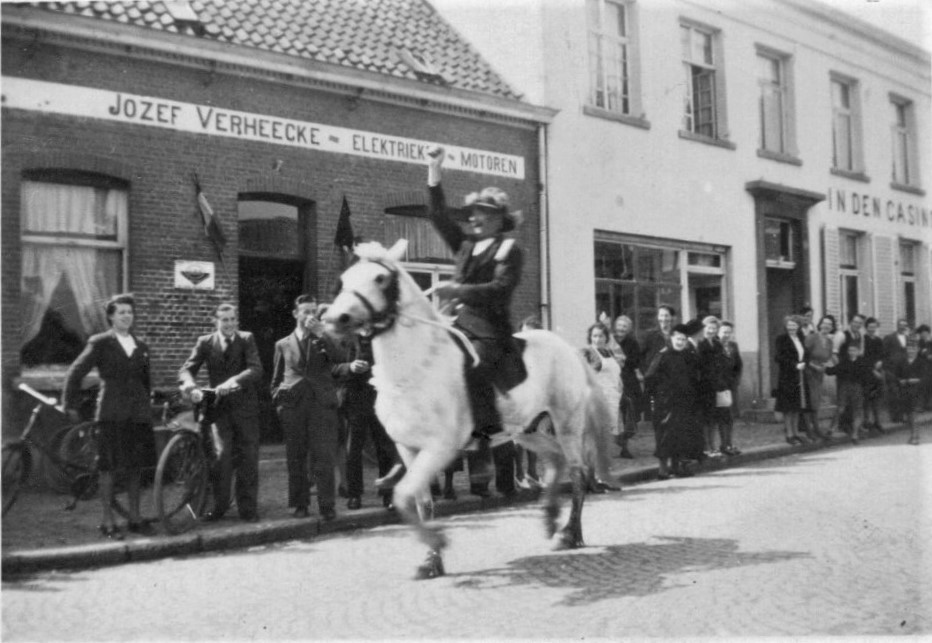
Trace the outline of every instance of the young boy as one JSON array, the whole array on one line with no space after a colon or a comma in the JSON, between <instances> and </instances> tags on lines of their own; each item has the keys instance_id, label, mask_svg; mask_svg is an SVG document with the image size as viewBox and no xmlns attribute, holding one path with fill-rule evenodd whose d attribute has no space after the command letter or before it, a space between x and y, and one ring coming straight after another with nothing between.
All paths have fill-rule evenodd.
<instances>
[{"instance_id":1,"label":"young boy","mask_svg":"<svg viewBox=\"0 0 932 643\"><path fill-rule=\"evenodd\" d=\"M852 420L849 434L853 444L858 444L863 420L863 386L870 369L861 355L861 349L857 343L849 342L840 358L839 362L834 366L826 368L825 374L837 376L837 403L840 418L850 413Z\"/></svg>"},{"instance_id":2,"label":"young boy","mask_svg":"<svg viewBox=\"0 0 932 643\"><path fill-rule=\"evenodd\" d=\"M918 341L914 338L908 338L906 348L906 357L895 362L891 369L892 375L897 379L899 396L898 403L903 415L903 419L910 432L909 444L918 445L919 441L918 430L914 422L914 416L915 410L919 403L921 392L920 384L926 376L927 361L919 357L919 350Z\"/></svg>"}]
</instances>

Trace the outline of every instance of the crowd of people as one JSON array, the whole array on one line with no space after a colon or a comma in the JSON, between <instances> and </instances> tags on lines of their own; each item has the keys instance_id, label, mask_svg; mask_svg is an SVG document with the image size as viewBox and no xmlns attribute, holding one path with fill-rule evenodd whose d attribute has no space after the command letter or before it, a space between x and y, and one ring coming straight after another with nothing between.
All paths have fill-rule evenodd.
<instances>
[{"instance_id":1,"label":"crowd of people","mask_svg":"<svg viewBox=\"0 0 932 643\"><path fill-rule=\"evenodd\" d=\"M675 325L676 310L666 303L658 307L657 326L643 334L641 342L632 335L632 320L623 314L615 319L610 333L606 316L588 328L582 355L595 372L607 400L618 409L611 429L621 450L618 457L633 458L627 442L636 434L639 420L649 420L653 427L660 478L694 475L692 464L706 459L739 454L733 435L743 363L732 323L710 316ZM932 334L928 325L920 325L913 334L906 319L897 320L897 330L881 338L878 320L855 313L846 329L838 330L833 315L826 315L813 325L813 310L807 307L798 315L788 315L772 349L778 373L772 394L775 411L782 415L786 441L793 445L829 439L835 425L856 443L869 432L886 433L880 419L884 401L891 422L904 422L910 430L909 444L919 444L913 413L921 409L932 410ZM824 430L819 422L826 376L837 378L837 414Z\"/></svg>"}]
</instances>

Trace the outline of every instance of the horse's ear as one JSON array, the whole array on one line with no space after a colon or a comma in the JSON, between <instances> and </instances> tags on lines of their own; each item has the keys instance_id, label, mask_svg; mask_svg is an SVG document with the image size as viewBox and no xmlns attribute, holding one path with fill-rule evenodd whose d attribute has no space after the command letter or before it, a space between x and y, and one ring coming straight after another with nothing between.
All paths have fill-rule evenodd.
<instances>
[{"instance_id":1,"label":"horse's ear","mask_svg":"<svg viewBox=\"0 0 932 643\"><path fill-rule=\"evenodd\" d=\"M408 243L406 239L402 238L395 242L395 243L387 252L388 258L397 262L402 260L405 256Z\"/></svg>"}]
</instances>

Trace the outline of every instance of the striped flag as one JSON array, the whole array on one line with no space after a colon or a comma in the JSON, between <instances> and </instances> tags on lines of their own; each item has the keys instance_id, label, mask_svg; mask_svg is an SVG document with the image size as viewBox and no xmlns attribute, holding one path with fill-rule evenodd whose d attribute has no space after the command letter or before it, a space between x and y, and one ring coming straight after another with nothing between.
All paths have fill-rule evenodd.
<instances>
[{"instance_id":1,"label":"striped flag","mask_svg":"<svg viewBox=\"0 0 932 643\"><path fill-rule=\"evenodd\" d=\"M346 197L344 195L340 214L333 244L347 252L351 252L355 244L355 239L350 219L350 211Z\"/></svg>"},{"instance_id":2,"label":"striped flag","mask_svg":"<svg viewBox=\"0 0 932 643\"><path fill-rule=\"evenodd\" d=\"M226 243L226 239L214 213L213 209L209 203L201 187L197 173L194 173L194 179L197 197L198 207L204 227L205 235L214 247L222 263L222 253Z\"/></svg>"}]
</instances>

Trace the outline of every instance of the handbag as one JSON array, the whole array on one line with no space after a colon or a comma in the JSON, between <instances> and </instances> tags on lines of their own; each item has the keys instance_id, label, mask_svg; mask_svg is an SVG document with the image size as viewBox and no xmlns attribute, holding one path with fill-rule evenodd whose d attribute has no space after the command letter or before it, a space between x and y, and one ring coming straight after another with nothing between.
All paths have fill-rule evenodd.
<instances>
[{"instance_id":1,"label":"handbag","mask_svg":"<svg viewBox=\"0 0 932 643\"><path fill-rule=\"evenodd\" d=\"M732 398L732 394L731 390L716 391L716 408L726 408L731 407L733 402Z\"/></svg>"}]
</instances>

